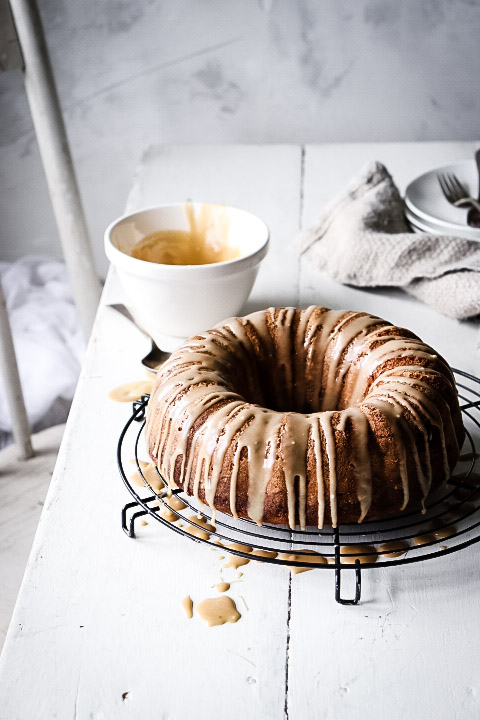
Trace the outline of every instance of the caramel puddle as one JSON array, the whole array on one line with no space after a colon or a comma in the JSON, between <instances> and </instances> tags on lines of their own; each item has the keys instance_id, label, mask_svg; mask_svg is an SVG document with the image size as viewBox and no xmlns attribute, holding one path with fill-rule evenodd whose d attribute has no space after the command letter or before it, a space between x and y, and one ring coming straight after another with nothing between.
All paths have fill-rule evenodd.
<instances>
[{"instance_id":1,"label":"caramel puddle","mask_svg":"<svg viewBox=\"0 0 480 720\"><path fill-rule=\"evenodd\" d=\"M364 545L351 545L342 547L340 552L342 564L355 564L357 558L361 564L373 563L377 561L378 557L374 546Z\"/></svg>"},{"instance_id":2,"label":"caramel puddle","mask_svg":"<svg viewBox=\"0 0 480 720\"><path fill-rule=\"evenodd\" d=\"M327 564L327 559L321 555L312 550L306 550L302 550L302 554L282 553L277 554L279 559L295 562L305 562L306 566L299 567L295 566L286 566L292 574L297 574L306 572L312 569L311 565ZM310 557L306 557L307 554Z\"/></svg>"},{"instance_id":3,"label":"caramel puddle","mask_svg":"<svg viewBox=\"0 0 480 720\"><path fill-rule=\"evenodd\" d=\"M455 526L451 525L451 526L441 528L433 530L432 534L433 534L435 538L440 539L446 539L453 536L457 531Z\"/></svg>"},{"instance_id":4,"label":"caramel puddle","mask_svg":"<svg viewBox=\"0 0 480 720\"><path fill-rule=\"evenodd\" d=\"M405 554L409 548L408 543L399 540L397 541L396 540L383 543L378 546L378 550L380 559L385 558L396 558L401 556Z\"/></svg>"},{"instance_id":5,"label":"caramel puddle","mask_svg":"<svg viewBox=\"0 0 480 720\"><path fill-rule=\"evenodd\" d=\"M195 515L193 515L186 519L190 520L201 527L199 528L189 524L184 529L186 533L203 540L210 540L210 533L215 531L215 527L206 521L203 517L199 517Z\"/></svg>"},{"instance_id":6,"label":"caramel puddle","mask_svg":"<svg viewBox=\"0 0 480 720\"><path fill-rule=\"evenodd\" d=\"M413 538L413 542L415 546L421 546L435 541L435 538L433 534L424 534L426 535L417 536Z\"/></svg>"},{"instance_id":7,"label":"caramel puddle","mask_svg":"<svg viewBox=\"0 0 480 720\"><path fill-rule=\"evenodd\" d=\"M277 557L277 553L278 552L274 551L256 549L251 552L252 556L271 558L273 559Z\"/></svg>"},{"instance_id":8,"label":"caramel puddle","mask_svg":"<svg viewBox=\"0 0 480 720\"><path fill-rule=\"evenodd\" d=\"M146 487L145 481L157 495L165 488L164 484L158 473L154 463L144 463L144 461L140 461L139 464L142 474L137 470L129 478L131 483L139 487Z\"/></svg>"},{"instance_id":9,"label":"caramel puddle","mask_svg":"<svg viewBox=\"0 0 480 720\"><path fill-rule=\"evenodd\" d=\"M115 388L108 393L109 398L117 402L131 402L140 400L144 394L151 394L153 386L153 381L149 380L145 380L141 381L136 381L124 384Z\"/></svg>"},{"instance_id":10,"label":"caramel puddle","mask_svg":"<svg viewBox=\"0 0 480 720\"><path fill-rule=\"evenodd\" d=\"M248 564L251 560L235 555L228 555L228 562L222 568L232 568L237 569L242 566ZM231 544L224 546L228 549L230 549L245 553L253 553L253 547L239 543L231 543Z\"/></svg>"},{"instance_id":11,"label":"caramel puddle","mask_svg":"<svg viewBox=\"0 0 480 720\"><path fill-rule=\"evenodd\" d=\"M227 623L235 623L240 619L241 615L237 609L234 601L228 595L215 598L209 598L204 600L197 605L196 610L199 616L206 621L209 627L220 625Z\"/></svg>"},{"instance_id":12,"label":"caramel puddle","mask_svg":"<svg viewBox=\"0 0 480 720\"><path fill-rule=\"evenodd\" d=\"M175 494L172 494L166 501L170 508L179 511L185 508L186 508L186 504Z\"/></svg>"}]
</instances>

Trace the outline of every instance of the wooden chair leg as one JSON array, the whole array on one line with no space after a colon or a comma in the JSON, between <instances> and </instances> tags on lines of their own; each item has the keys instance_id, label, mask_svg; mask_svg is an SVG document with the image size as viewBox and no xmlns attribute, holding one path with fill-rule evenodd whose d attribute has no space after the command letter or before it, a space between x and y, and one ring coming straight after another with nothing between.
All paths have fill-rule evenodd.
<instances>
[{"instance_id":1,"label":"wooden chair leg","mask_svg":"<svg viewBox=\"0 0 480 720\"><path fill-rule=\"evenodd\" d=\"M100 297L100 285L95 269L93 255L64 124L36 0L9 0L23 57L25 87L57 225L74 298L84 336L88 340Z\"/></svg>"},{"instance_id":2,"label":"wooden chair leg","mask_svg":"<svg viewBox=\"0 0 480 720\"><path fill-rule=\"evenodd\" d=\"M0 367L12 421L13 435L18 448L19 458L24 459L31 458L34 454L31 441L30 429L25 406L15 353L11 329L8 316L3 288L0 281Z\"/></svg>"}]
</instances>

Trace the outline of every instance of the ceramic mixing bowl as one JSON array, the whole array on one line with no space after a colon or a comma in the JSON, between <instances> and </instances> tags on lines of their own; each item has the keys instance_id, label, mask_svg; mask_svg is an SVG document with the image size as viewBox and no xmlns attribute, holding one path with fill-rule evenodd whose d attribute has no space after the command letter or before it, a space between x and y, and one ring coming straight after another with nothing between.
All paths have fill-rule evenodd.
<instances>
[{"instance_id":1,"label":"ceramic mixing bowl","mask_svg":"<svg viewBox=\"0 0 480 720\"><path fill-rule=\"evenodd\" d=\"M222 319L239 314L251 291L261 262L268 250L269 230L263 221L252 213L235 207L200 203L182 203L144 209L121 217L112 222L105 231L105 253L115 268L126 295L126 303L138 324L144 328L161 349L171 351L190 336L210 328ZM193 265L164 264L132 257L133 250L144 238L159 231L176 230L188 231L192 217L206 214L215 218L217 213L221 214L225 246L235 249L237 257L225 261Z\"/></svg>"}]
</instances>

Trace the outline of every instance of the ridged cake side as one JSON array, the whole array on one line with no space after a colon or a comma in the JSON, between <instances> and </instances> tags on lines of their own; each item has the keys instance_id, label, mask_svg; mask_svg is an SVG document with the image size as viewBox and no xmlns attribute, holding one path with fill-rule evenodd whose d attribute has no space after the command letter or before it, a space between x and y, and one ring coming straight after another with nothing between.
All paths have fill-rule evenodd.
<instances>
[{"instance_id":1,"label":"ridged cake side","mask_svg":"<svg viewBox=\"0 0 480 720\"><path fill-rule=\"evenodd\" d=\"M228 320L212 330L187 341L162 367L149 403L146 428L149 453L168 482L179 486L214 509L261 522L320 527L390 515L426 498L429 492L447 480L458 457L464 434L453 375L445 360L411 333L368 314L311 307L306 310L275 308Z\"/></svg>"}]
</instances>

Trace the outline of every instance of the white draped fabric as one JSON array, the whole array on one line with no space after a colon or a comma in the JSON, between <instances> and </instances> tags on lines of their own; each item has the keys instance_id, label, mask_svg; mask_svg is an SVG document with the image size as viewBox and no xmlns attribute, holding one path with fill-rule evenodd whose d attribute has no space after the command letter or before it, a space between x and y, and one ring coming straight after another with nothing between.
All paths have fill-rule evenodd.
<instances>
[{"instance_id":1,"label":"white draped fabric","mask_svg":"<svg viewBox=\"0 0 480 720\"><path fill-rule=\"evenodd\" d=\"M28 256L14 263L0 263L0 277L5 294L28 417L33 431L65 422L78 378L85 347L67 276L65 265L62 261L42 256ZM11 425L4 384L0 381L0 448L11 441Z\"/></svg>"}]
</instances>

